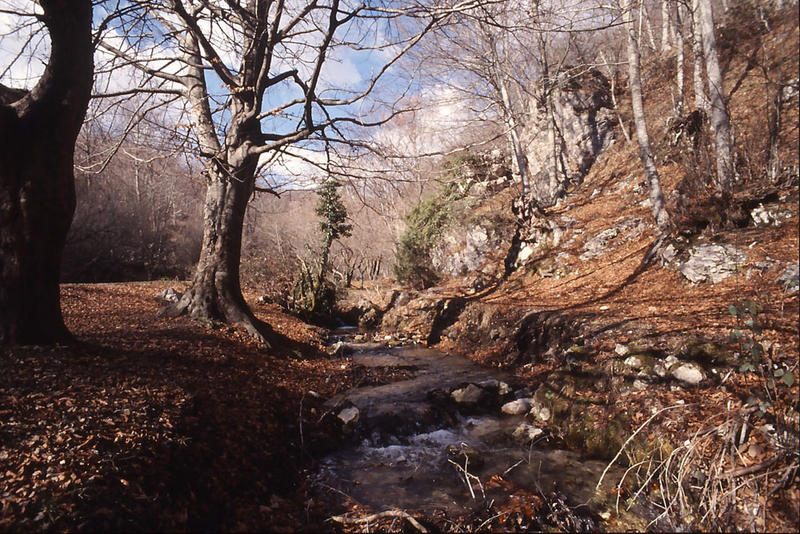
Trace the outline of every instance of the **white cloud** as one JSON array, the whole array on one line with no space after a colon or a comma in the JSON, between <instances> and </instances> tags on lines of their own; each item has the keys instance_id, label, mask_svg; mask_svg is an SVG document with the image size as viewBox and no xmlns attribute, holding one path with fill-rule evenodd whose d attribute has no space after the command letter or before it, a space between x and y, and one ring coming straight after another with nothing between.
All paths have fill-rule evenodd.
<instances>
[{"instance_id":1,"label":"white cloud","mask_svg":"<svg viewBox=\"0 0 800 534\"><path fill-rule=\"evenodd\" d=\"M41 76L48 60L50 51L50 43L49 36L43 24L33 18L33 13L41 13L41 8L32 2L23 0L0 0L0 9L5 12L0 13L0 82L12 87L29 89L33 87Z\"/></svg>"}]
</instances>

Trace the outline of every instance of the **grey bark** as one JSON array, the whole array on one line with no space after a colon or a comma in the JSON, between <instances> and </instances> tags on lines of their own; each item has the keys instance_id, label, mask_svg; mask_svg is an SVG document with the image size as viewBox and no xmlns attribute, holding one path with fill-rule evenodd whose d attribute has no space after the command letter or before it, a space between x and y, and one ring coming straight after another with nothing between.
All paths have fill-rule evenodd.
<instances>
[{"instance_id":1,"label":"grey bark","mask_svg":"<svg viewBox=\"0 0 800 534\"><path fill-rule=\"evenodd\" d=\"M632 103L633 115L640 155L644 169L653 215L660 230L664 231L670 226L670 219L666 209L659 176L650 144L644 110L641 84L639 47L633 23L632 0L623 0L623 21L628 31L627 45L629 69L629 82Z\"/></svg>"},{"instance_id":2,"label":"grey bark","mask_svg":"<svg viewBox=\"0 0 800 534\"><path fill-rule=\"evenodd\" d=\"M50 37L51 53L42 77L31 91L14 90L0 85L0 184L0 345L41 344L69 341L71 337L64 323L60 307L59 276L62 254L75 206L73 159L75 144L89 101L93 72L91 32L92 10L90 1L72 1L41 0L42 18Z\"/></svg>"},{"instance_id":3,"label":"grey bark","mask_svg":"<svg viewBox=\"0 0 800 534\"><path fill-rule=\"evenodd\" d=\"M677 51L676 66L677 70L676 79L676 88L675 115L680 118L684 112L684 72L685 68L684 41L683 27L682 4L679 2L673 2L675 18L675 34Z\"/></svg>"},{"instance_id":4,"label":"grey bark","mask_svg":"<svg viewBox=\"0 0 800 534\"><path fill-rule=\"evenodd\" d=\"M700 15L702 40L709 86L711 123L715 141L716 162L717 174L715 184L719 195L725 196L731 193L734 178L733 165L733 146L730 121L723 85L723 78L719 63L714 30L714 17L710 0L697 0Z\"/></svg>"},{"instance_id":5,"label":"grey bark","mask_svg":"<svg viewBox=\"0 0 800 534\"><path fill-rule=\"evenodd\" d=\"M696 108L708 114L710 110L710 106L709 99L706 92L704 70L705 72L702 38L698 0L693 0L692 5L692 38L693 60L693 79L694 103Z\"/></svg>"}]
</instances>

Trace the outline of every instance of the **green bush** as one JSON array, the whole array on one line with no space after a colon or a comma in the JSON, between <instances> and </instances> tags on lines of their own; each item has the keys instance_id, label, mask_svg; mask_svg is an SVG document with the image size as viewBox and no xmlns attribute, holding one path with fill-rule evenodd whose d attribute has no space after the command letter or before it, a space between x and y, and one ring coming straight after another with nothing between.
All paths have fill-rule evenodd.
<instances>
[{"instance_id":1,"label":"green bush","mask_svg":"<svg viewBox=\"0 0 800 534\"><path fill-rule=\"evenodd\" d=\"M424 200L412 208L405 217L407 229L400 240L395 258L394 271L398 281L416 288L425 288L434 285L438 280L438 276L432 268L431 264L430 253L452 220L453 210L453 203L463 197L464 193L460 192L456 184L450 183L438 194Z\"/></svg>"}]
</instances>

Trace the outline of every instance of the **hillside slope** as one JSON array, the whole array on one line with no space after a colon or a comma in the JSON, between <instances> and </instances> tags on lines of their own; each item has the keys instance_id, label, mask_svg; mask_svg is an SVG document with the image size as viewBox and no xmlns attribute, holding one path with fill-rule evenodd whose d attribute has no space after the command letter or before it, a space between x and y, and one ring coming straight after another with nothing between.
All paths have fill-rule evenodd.
<instances>
[{"instance_id":1,"label":"hillside slope","mask_svg":"<svg viewBox=\"0 0 800 534\"><path fill-rule=\"evenodd\" d=\"M732 207L722 210L709 190L713 145L707 123L692 132L685 121L672 118L670 93L675 60L654 58L644 67L646 108L668 206L678 227L665 239L656 234L636 146L617 134L615 143L599 155L581 185L571 189L561 202L515 228L511 208L512 188L481 187L445 234L449 264L483 254L479 266L462 275L439 268L440 284L424 291L403 290L383 319L381 334L420 341L513 371L528 382L534 402L529 418L548 431L551 441L635 468L628 494L643 493L680 527L779 530L797 527L800 411L798 400L798 45L797 8L776 13L766 23L746 19L746 12L733 10L720 32L737 147L739 181ZM768 169L768 117L778 105L782 115L775 144L778 156ZM515 235L516 242L493 237ZM622 110L630 107L620 92Z\"/></svg>"}]
</instances>

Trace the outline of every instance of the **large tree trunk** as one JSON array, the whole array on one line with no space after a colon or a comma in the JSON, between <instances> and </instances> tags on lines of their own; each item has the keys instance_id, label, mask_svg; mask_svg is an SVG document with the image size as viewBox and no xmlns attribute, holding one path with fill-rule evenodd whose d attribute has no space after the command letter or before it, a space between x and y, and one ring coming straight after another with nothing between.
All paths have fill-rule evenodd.
<instances>
[{"instance_id":1,"label":"large tree trunk","mask_svg":"<svg viewBox=\"0 0 800 534\"><path fill-rule=\"evenodd\" d=\"M703 51L705 57L711 105L711 124L715 139L715 147L717 168L716 187L718 196L726 198L731 194L734 179L733 164L733 146L730 122L723 86L723 79L719 63L714 30L714 21L712 8L710 0L698 0L701 24Z\"/></svg>"},{"instance_id":2,"label":"large tree trunk","mask_svg":"<svg viewBox=\"0 0 800 534\"><path fill-rule=\"evenodd\" d=\"M245 145L252 144L261 136L258 124L245 103L235 98L230 102L231 121L225 145L220 142L215 129L206 86L199 43L193 34L187 34L182 42L188 68L183 80L189 102L192 108L193 124L205 162L207 188L203 219L204 231L200 256L191 285L179 302L162 309L160 314L175 316L188 312L191 317L207 323L223 322L241 327L264 345L269 346L267 339L272 329L255 317L243 297L240 282L241 241L247 204L254 190L257 156L248 155Z\"/></svg>"},{"instance_id":3,"label":"large tree trunk","mask_svg":"<svg viewBox=\"0 0 800 534\"><path fill-rule=\"evenodd\" d=\"M46 344L71 340L63 320L60 307L59 280L62 253L75 206L73 163L74 146L88 103L92 82L91 3L87 1L73 2L43 0L44 20L50 35L51 55L41 79L31 91L17 91L0 86L0 131L3 141L0 145L0 344Z\"/></svg>"},{"instance_id":4,"label":"large tree trunk","mask_svg":"<svg viewBox=\"0 0 800 534\"><path fill-rule=\"evenodd\" d=\"M629 84L631 93L633 116L641 158L645 173L653 215L660 230L664 231L670 226L670 219L666 210L663 194L660 185L660 181L653 154L651 149L644 111L641 84L639 48L635 30L633 24L631 0L625 0L623 6L623 21L627 27L628 33L627 43L629 66Z\"/></svg>"},{"instance_id":5,"label":"large tree trunk","mask_svg":"<svg viewBox=\"0 0 800 534\"><path fill-rule=\"evenodd\" d=\"M173 315L187 310L191 317L206 322L222 322L239 326L265 345L269 345L267 338L270 332L269 327L255 317L243 297L240 284L240 268L242 233L247 204L253 192L254 184L255 161L247 161L238 165L225 167L213 161L209 165L217 168L206 169L209 174L204 215L204 231L201 253L190 288L179 302L169 313Z\"/></svg>"}]
</instances>

